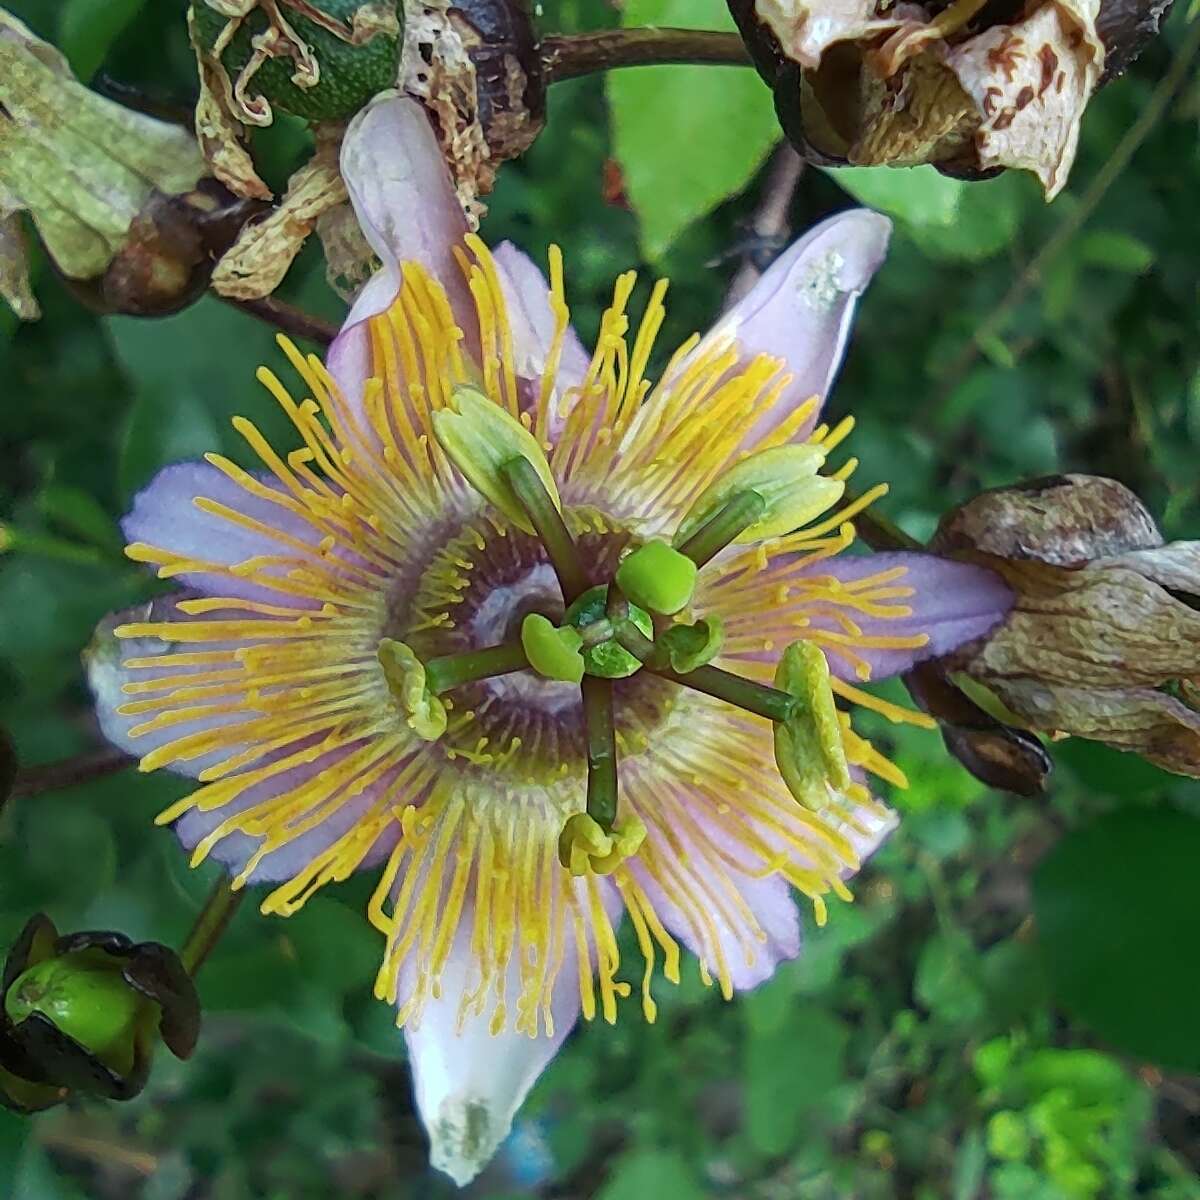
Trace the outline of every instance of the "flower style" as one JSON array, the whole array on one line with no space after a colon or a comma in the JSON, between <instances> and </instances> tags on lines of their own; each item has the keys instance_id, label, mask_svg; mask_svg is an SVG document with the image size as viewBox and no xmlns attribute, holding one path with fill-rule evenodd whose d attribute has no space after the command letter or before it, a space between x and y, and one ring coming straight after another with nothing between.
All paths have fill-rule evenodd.
<instances>
[{"instance_id":1,"label":"flower style","mask_svg":"<svg viewBox=\"0 0 1200 1200\"><path fill-rule=\"evenodd\" d=\"M824 919L825 905L896 823L866 787L870 773L901 785L902 774L853 730L835 700L918 721L859 687L983 635L1008 611L1009 589L987 569L921 555L838 557L854 540L850 518L880 490L836 508L854 463L817 475L852 424L819 425L819 408L843 351L855 301L883 258L890 225L861 210L830 219L791 248L707 336L688 339L654 385L647 375L666 290L657 284L636 327L627 313L636 277L622 274L590 357L569 324L560 254L551 249L549 284L528 258L506 243L492 253L467 231L429 124L419 106L393 95L380 98L351 123L341 161L356 213L383 266L362 290L325 364L280 341L306 396L298 401L269 369L258 375L296 427L300 448L277 451L248 419L235 422L263 467L255 474L222 457L167 468L138 497L125 523L130 555L186 589L111 622L123 646L99 637L89 665L106 734L154 768L196 776L199 789L161 815L199 861L212 854L243 884L272 884L262 911L290 915L321 887L363 868L382 869L368 915L387 940L375 994L398 1007L436 1165L463 1182L478 1173L507 1133L516 1108L580 1015L612 1021L632 986L622 978L616 931L624 912L644 960L640 1008L654 1020L654 970L677 982L683 944L725 996L761 982L801 948L794 886Z\"/></svg>"}]
</instances>

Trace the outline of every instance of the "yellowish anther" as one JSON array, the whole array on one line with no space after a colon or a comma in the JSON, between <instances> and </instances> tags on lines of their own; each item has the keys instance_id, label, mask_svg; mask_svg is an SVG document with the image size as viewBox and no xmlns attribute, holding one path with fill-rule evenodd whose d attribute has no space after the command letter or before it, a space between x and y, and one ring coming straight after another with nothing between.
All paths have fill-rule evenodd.
<instances>
[{"instance_id":1,"label":"yellowish anther","mask_svg":"<svg viewBox=\"0 0 1200 1200\"><path fill-rule=\"evenodd\" d=\"M645 826L634 817L614 826L612 833L606 833L596 821L586 813L577 813L569 817L560 835L558 848L560 863L574 876L579 877L591 874L608 875L638 852L646 836Z\"/></svg>"},{"instance_id":2,"label":"yellowish anther","mask_svg":"<svg viewBox=\"0 0 1200 1200\"><path fill-rule=\"evenodd\" d=\"M393 699L404 716L407 724L417 736L427 741L436 741L445 733L448 721L447 712L443 702L428 688L425 667L408 645L385 637L379 644L378 658Z\"/></svg>"},{"instance_id":3,"label":"yellowish anther","mask_svg":"<svg viewBox=\"0 0 1200 1200\"><path fill-rule=\"evenodd\" d=\"M807 808L819 810L828 805L830 788L843 793L852 783L843 742L843 731L834 699L828 663L823 652L813 643L801 641L789 646L782 656L775 674L775 686L800 700L792 717L776 725L774 737L776 763L792 795Z\"/></svg>"},{"instance_id":4,"label":"yellowish anther","mask_svg":"<svg viewBox=\"0 0 1200 1200\"><path fill-rule=\"evenodd\" d=\"M451 461L475 488L521 529L528 533L535 532L524 508L517 498L502 469L508 463L517 458L526 460L534 468L557 508L561 509L556 484L543 450L534 436L514 417L479 391L464 385L454 388L450 407L434 412L432 419L437 440Z\"/></svg>"},{"instance_id":5,"label":"yellowish anther","mask_svg":"<svg viewBox=\"0 0 1200 1200\"><path fill-rule=\"evenodd\" d=\"M754 491L767 505L763 516L736 536L735 542L745 544L784 535L800 528L827 510L840 499L845 489L844 481L818 475L825 460L824 448L810 444L791 444L764 450L749 456L724 473L704 490L683 519L675 536L675 545L681 545L739 493Z\"/></svg>"}]
</instances>

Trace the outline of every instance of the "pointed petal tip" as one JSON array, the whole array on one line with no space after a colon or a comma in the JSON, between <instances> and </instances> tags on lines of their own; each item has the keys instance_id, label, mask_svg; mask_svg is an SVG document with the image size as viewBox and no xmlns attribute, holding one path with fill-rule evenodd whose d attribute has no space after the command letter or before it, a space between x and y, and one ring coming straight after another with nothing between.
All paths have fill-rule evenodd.
<instances>
[{"instance_id":1,"label":"pointed petal tip","mask_svg":"<svg viewBox=\"0 0 1200 1200\"><path fill-rule=\"evenodd\" d=\"M894 224L888 217L867 208L855 208L838 213L816 226L796 246L795 263L814 264L835 255L837 259L836 286L841 293L860 294L885 260Z\"/></svg>"},{"instance_id":2,"label":"pointed petal tip","mask_svg":"<svg viewBox=\"0 0 1200 1200\"><path fill-rule=\"evenodd\" d=\"M435 1119L428 1124L430 1140L430 1162L433 1167L447 1175L461 1188L471 1183L490 1163L511 1130L512 1118L504 1120L502 1114L482 1100L453 1095L443 1100Z\"/></svg>"}]
</instances>

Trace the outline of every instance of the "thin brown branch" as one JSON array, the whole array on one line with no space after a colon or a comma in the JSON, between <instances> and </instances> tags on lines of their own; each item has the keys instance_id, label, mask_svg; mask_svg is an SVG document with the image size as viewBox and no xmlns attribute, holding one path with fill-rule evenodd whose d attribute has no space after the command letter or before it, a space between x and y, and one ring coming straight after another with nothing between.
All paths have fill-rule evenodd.
<instances>
[{"instance_id":1,"label":"thin brown branch","mask_svg":"<svg viewBox=\"0 0 1200 1200\"><path fill-rule=\"evenodd\" d=\"M144 1178L152 1176L159 1167L159 1160L154 1154L125 1146L110 1140L42 1126L38 1131L37 1140L48 1150L82 1160L93 1165Z\"/></svg>"},{"instance_id":2,"label":"thin brown branch","mask_svg":"<svg viewBox=\"0 0 1200 1200\"><path fill-rule=\"evenodd\" d=\"M740 36L732 32L666 28L642 28L609 30L573 35L554 35L543 39L539 49L542 71L546 82L551 83L622 67L669 64L697 64L751 66L750 56Z\"/></svg>"},{"instance_id":3,"label":"thin brown branch","mask_svg":"<svg viewBox=\"0 0 1200 1200\"><path fill-rule=\"evenodd\" d=\"M757 242L783 241L791 231L790 212L793 199L805 167L804 161L790 144L782 143L775 151L768 167L759 202L750 225L750 233ZM752 254L747 253L727 292L725 304L729 307L749 292L762 273Z\"/></svg>"},{"instance_id":4,"label":"thin brown branch","mask_svg":"<svg viewBox=\"0 0 1200 1200\"><path fill-rule=\"evenodd\" d=\"M1013 282L1008 291L980 323L969 341L945 369L938 398L932 406L934 412L926 412L918 419L927 420L945 404L954 388L978 358L982 346L998 336L1031 289L1040 283L1046 269L1074 238L1091 217L1109 190L1162 117L1178 91L1187 80L1200 48L1200 22L1193 22L1170 67L1141 111L1083 194L1077 205L1060 224Z\"/></svg>"},{"instance_id":5,"label":"thin brown branch","mask_svg":"<svg viewBox=\"0 0 1200 1200\"><path fill-rule=\"evenodd\" d=\"M106 746L58 762L21 769L17 772L11 793L13 799L27 798L76 786L117 772L132 766L135 760L124 752L114 747Z\"/></svg>"},{"instance_id":6,"label":"thin brown branch","mask_svg":"<svg viewBox=\"0 0 1200 1200\"><path fill-rule=\"evenodd\" d=\"M253 300L240 300L227 297L218 297L227 303L253 316L291 336L304 338L327 347L337 335L338 330L335 325L275 297L269 297Z\"/></svg>"}]
</instances>

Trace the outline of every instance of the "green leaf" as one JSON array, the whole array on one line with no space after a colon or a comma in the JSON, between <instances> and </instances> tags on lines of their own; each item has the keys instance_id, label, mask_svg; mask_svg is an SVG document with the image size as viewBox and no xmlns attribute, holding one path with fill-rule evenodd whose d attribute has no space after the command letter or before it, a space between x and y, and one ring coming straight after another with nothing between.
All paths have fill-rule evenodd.
<instances>
[{"instance_id":1,"label":"green leaf","mask_svg":"<svg viewBox=\"0 0 1200 1200\"><path fill-rule=\"evenodd\" d=\"M838 184L859 202L901 221L907 226L940 229L952 225L957 218L966 183L943 175L931 166L905 168L873 167L828 168L828 173Z\"/></svg>"},{"instance_id":2,"label":"green leaf","mask_svg":"<svg viewBox=\"0 0 1200 1200\"><path fill-rule=\"evenodd\" d=\"M382 954L382 940L363 915L335 898L317 896L307 902L302 910L287 922L286 935L296 954L300 970L307 980L334 994L351 994L370 990Z\"/></svg>"},{"instance_id":3,"label":"green leaf","mask_svg":"<svg viewBox=\"0 0 1200 1200\"><path fill-rule=\"evenodd\" d=\"M688 1165L680 1154L650 1150L638 1150L626 1155L618 1161L608 1182L598 1194L598 1200L643 1200L647 1197L653 1197L657 1200L703 1200L705 1194L695 1181Z\"/></svg>"},{"instance_id":4,"label":"green leaf","mask_svg":"<svg viewBox=\"0 0 1200 1200\"><path fill-rule=\"evenodd\" d=\"M223 451L253 469L262 467L230 425L232 416L246 414L282 452L292 448L299 438L254 377L258 366L268 365L287 383L291 375L267 327L208 296L182 314L153 322L131 317L112 317L105 322L116 355L133 386L135 401L119 464L120 489L128 496L146 485L160 468L172 462L199 458L207 451Z\"/></svg>"},{"instance_id":5,"label":"green leaf","mask_svg":"<svg viewBox=\"0 0 1200 1200\"><path fill-rule=\"evenodd\" d=\"M66 55L75 74L84 82L90 80L105 58L110 47L145 6L147 0L67 0L62 9L59 24L59 47Z\"/></svg>"},{"instance_id":6,"label":"green leaf","mask_svg":"<svg viewBox=\"0 0 1200 1200\"><path fill-rule=\"evenodd\" d=\"M978 1130L972 1129L963 1137L955 1156L952 1177L952 1200L973 1200L981 1194L981 1187L987 1160L987 1152L983 1136Z\"/></svg>"},{"instance_id":7,"label":"green leaf","mask_svg":"<svg viewBox=\"0 0 1200 1200\"><path fill-rule=\"evenodd\" d=\"M1130 234L1114 230L1098 230L1087 234L1080 240L1079 255L1082 261L1090 265L1104 267L1131 274L1142 274L1152 266L1156 258L1156 251L1140 239Z\"/></svg>"},{"instance_id":8,"label":"green leaf","mask_svg":"<svg viewBox=\"0 0 1200 1200\"><path fill-rule=\"evenodd\" d=\"M921 251L933 259L979 261L990 257L1011 244L1019 226L1023 208L1030 202L1031 194L1019 172L1010 171L993 180L968 184L961 193L954 220L944 226L912 225L908 230Z\"/></svg>"},{"instance_id":9,"label":"green leaf","mask_svg":"<svg viewBox=\"0 0 1200 1200\"><path fill-rule=\"evenodd\" d=\"M1200 895L1200 819L1166 808L1153 810L1121 809L1064 838L1038 869L1034 878L1034 907L1040 942L1056 996L1061 1005L1117 1048L1169 1068L1200 1071L1200 1044L1195 1035L1195 1000L1200 991Z\"/></svg>"},{"instance_id":10,"label":"green leaf","mask_svg":"<svg viewBox=\"0 0 1200 1200\"><path fill-rule=\"evenodd\" d=\"M967 935L957 931L940 934L925 944L917 963L914 988L917 1000L936 1016L952 1024L964 1024L976 1021L983 1011L985 1002L983 990L979 975L977 953Z\"/></svg>"},{"instance_id":11,"label":"green leaf","mask_svg":"<svg viewBox=\"0 0 1200 1200\"><path fill-rule=\"evenodd\" d=\"M780 135L769 90L752 70L706 66L663 66L610 72L605 81L612 117L615 156L623 171L627 193L640 222L641 249L647 258L657 260L686 227L747 186ZM631 0L623 6L622 22L628 27L657 26L728 29L733 27L724 0Z\"/></svg>"},{"instance_id":12,"label":"green leaf","mask_svg":"<svg viewBox=\"0 0 1200 1200\"><path fill-rule=\"evenodd\" d=\"M753 1146L764 1155L783 1154L800 1140L806 1125L806 1117L826 1103L829 1093L844 1080L844 1058L850 1031L834 1016L815 1005L796 1005L783 1023L748 1024L744 1074L746 1089L746 1132Z\"/></svg>"}]
</instances>

